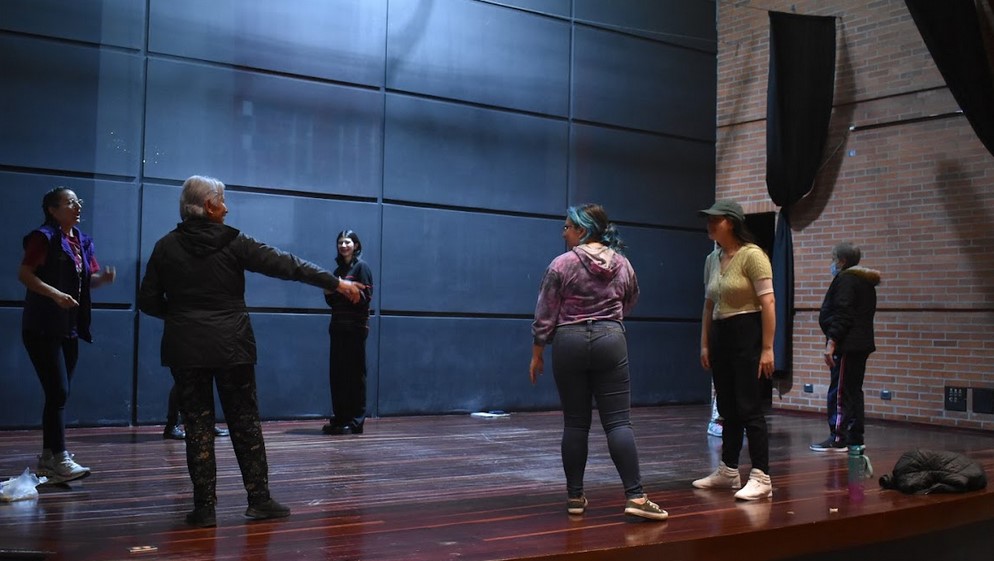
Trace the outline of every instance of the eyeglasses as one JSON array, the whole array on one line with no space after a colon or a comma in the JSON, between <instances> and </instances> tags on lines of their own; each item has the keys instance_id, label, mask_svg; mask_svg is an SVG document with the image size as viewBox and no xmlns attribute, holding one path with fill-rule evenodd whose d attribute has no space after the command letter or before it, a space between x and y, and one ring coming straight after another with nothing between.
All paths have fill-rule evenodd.
<instances>
[{"instance_id":1,"label":"eyeglasses","mask_svg":"<svg viewBox=\"0 0 994 561\"><path fill-rule=\"evenodd\" d=\"M75 208L82 209L85 202L81 199L70 199L65 202L65 206L70 209Z\"/></svg>"}]
</instances>

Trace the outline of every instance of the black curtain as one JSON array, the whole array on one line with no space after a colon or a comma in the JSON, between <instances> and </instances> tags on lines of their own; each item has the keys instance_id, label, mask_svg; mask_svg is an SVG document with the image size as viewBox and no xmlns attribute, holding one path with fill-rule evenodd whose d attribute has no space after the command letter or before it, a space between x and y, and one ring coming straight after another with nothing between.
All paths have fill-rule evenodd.
<instances>
[{"instance_id":1,"label":"black curtain","mask_svg":"<svg viewBox=\"0 0 994 561\"><path fill-rule=\"evenodd\" d=\"M978 137L990 153L994 155L994 90L989 63L980 30L977 8L973 0L904 0L931 55L947 85Z\"/></svg>"},{"instance_id":2,"label":"black curtain","mask_svg":"<svg viewBox=\"0 0 994 561\"><path fill-rule=\"evenodd\" d=\"M767 121L767 162L766 179L769 194L774 203L781 208L775 236L772 260L777 317L774 384L782 394L792 386L792 335L794 292L793 253L790 220L790 208L810 191L822 160L832 108L835 75L836 25L834 17L812 16L770 12L770 50Z\"/></svg>"}]
</instances>

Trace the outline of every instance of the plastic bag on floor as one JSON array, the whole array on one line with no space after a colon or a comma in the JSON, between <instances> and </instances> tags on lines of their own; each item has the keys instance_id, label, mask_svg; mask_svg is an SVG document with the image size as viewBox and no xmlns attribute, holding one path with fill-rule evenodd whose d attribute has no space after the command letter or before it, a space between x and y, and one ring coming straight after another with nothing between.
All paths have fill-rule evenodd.
<instances>
[{"instance_id":1,"label":"plastic bag on floor","mask_svg":"<svg viewBox=\"0 0 994 561\"><path fill-rule=\"evenodd\" d=\"M19 476L0 483L0 501L9 502L33 499L37 498L39 494L36 487L48 480L44 477L40 478L30 471L30 468L26 468L23 473Z\"/></svg>"}]
</instances>

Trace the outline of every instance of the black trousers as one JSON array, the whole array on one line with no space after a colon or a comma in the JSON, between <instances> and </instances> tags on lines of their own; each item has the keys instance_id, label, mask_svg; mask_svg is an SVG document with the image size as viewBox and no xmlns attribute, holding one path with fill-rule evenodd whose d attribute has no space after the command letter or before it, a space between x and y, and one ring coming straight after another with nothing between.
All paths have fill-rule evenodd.
<instances>
[{"instance_id":1,"label":"black trousers","mask_svg":"<svg viewBox=\"0 0 994 561\"><path fill-rule=\"evenodd\" d=\"M168 428L179 424L179 396L176 384L174 384L169 393L167 405L167 411L166 424Z\"/></svg>"},{"instance_id":2,"label":"black trousers","mask_svg":"<svg viewBox=\"0 0 994 561\"><path fill-rule=\"evenodd\" d=\"M42 415L43 439L43 449L47 449L56 454L65 450L65 406L69 396L74 371L78 361L78 338L51 337L22 331L23 343L42 386L45 398Z\"/></svg>"},{"instance_id":3,"label":"black trousers","mask_svg":"<svg viewBox=\"0 0 994 561\"><path fill-rule=\"evenodd\" d=\"M197 508L216 505L216 468L214 427L215 417L213 388L216 382L218 395L230 432L230 437L240 469L249 504L258 504L269 500L268 465L259 415L254 365L247 364L220 369L197 368L193 369L171 369L179 398L179 409L185 423L186 435L186 457L194 493L194 503Z\"/></svg>"},{"instance_id":4,"label":"black trousers","mask_svg":"<svg viewBox=\"0 0 994 561\"><path fill-rule=\"evenodd\" d=\"M762 341L761 312L736 315L726 319L713 321L709 338L710 359L718 411L724 421L722 437L722 460L728 467L737 467L743 443L742 436L744 428L748 441L751 467L769 474L769 445L768 430L763 409L764 384L758 376Z\"/></svg>"},{"instance_id":5,"label":"black trousers","mask_svg":"<svg viewBox=\"0 0 994 561\"><path fill-rule=\"evenodd\" d=\"M363 425L366 415L367 386L366 343L368 335L368 326L353 326L341 327L332 325L330 331L330 353L329 380L334 424L340 426L350 425L355 428Z\"/></svg>"}]
</instances>

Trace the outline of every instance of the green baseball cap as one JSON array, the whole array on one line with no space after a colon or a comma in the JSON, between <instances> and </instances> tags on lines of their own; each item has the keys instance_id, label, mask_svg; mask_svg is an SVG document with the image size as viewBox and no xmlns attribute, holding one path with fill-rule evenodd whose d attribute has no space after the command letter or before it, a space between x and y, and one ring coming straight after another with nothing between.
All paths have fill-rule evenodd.
<instances>
[{"instance_id":1,"label":"green baseball cap","mask_svg":"<svg viewBox=\"0 0 994 561\"><path fill-rule=\"evenodd\" d=\"M726 216L734 218L741 222L745 222L745 215L741 206L736 202L732 200L717 200L710 208L697 212L700 217L711 216Z\"/></svg>"}]
</instances>

